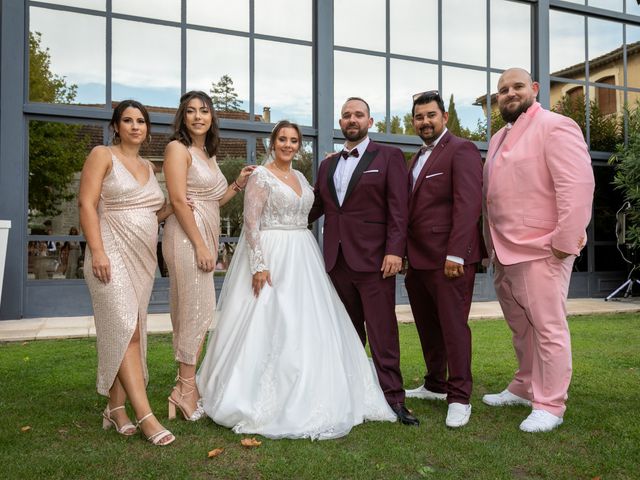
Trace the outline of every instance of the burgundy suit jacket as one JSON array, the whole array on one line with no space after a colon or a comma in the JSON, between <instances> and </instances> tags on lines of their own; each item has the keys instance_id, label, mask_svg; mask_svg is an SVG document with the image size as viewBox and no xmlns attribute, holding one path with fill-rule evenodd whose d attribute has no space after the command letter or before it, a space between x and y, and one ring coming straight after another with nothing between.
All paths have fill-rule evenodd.
<instances>
[{"instance_id":1,"label":"burgundy suit jacket","mask_svg":"<svg viewBox=\"0 0 640 480\"><path fill-rule=\"evenodd\" d=\"M337 163L341 158L339 152L324 159L320 165L314 189L315 201L309 215L309 221L313 222L324 214L323 253L327 272L331 271L335 265L340 245L350 269L360 272L376 272L380 270L385 255L391 254L403 257L406 247L406 238L408 211L408 173L403 154L400 149L370 142L353 173L342 206L339 205L333 177L336 169Z\"/></svg>"},{"instance_id":2,"label":"burgundy suit jacket","mask_svg":"<svg viewBox=\"0 0 640 480\"><path fill-rule=\"evenodd\" d=\"M447 131L430 155L419 174L415 187L411 190L409 205L409 221L407 241L407 255L410 266L418 270L443 269L447 254L463 258L466 264L472 264L481 260L481 239L479 226L482 204L482 161L480 153L472 142L455 136ZM416 153L411 162L410 172L412 172L418 157Z\"/></svg>"}]
</instances>

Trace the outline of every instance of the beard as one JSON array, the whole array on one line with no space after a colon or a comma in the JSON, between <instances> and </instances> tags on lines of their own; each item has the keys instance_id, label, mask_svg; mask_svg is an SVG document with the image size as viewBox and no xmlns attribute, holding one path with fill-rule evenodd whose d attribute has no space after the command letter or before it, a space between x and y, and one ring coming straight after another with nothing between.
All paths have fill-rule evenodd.
<instances>
[{"instance_id":1,"label":"beard","mask_svg":"<svg viewBox=\"0 0 640 480\"><path fill-rule=\"evenodd\" d=\"M363 139L367 136L368 132L368 128L359 128L357 125L358 130L354 131L347 130L353 126L347 126L347 128L341 128L341 130L346 139L351 142L357 142Z\"/></svg>"},{"instance_id":2,"label":"beard","mask_svg":"<svg viewBox=\"0 0 640 480\"><path fill-rule=\"evenodd\" d=\"M528 100L523 100L517 108L513 111L509 111L506 106L501 106L500 109L501 116L504 121L508 123L514 123L519 117L523 113L527 111L529 107L533 104L533 98Z\"/></svg>"}]
</instances>

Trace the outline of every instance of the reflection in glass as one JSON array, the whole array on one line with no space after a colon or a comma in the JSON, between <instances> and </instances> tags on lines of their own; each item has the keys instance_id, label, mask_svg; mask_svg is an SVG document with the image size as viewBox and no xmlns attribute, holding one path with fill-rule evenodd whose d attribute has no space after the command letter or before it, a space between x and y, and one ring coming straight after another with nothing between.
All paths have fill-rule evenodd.
<instances>
[{"instance_id":1,"label":"reflection in glass","mask_svg":"<svg viewBox=\"0 0 640 480\"><path fill-rule=\"evenodd\" d=\"M434 59L438 60L438 0L390 0L390 47L391 53Z\"/></svg>"},{"instance_id":2,"label":"reflection in glass","mask_svg":"<svg viewBox=\"0 0 640 480\"><path fill-rule=\"evenodd\" d=\"M491 128L490 135L493 135L506 125L506 122L502 119L497 102L497 97L498 83L501 75L496 73L490 73L491 111ZM485 100L481 100L485 112L484 105L486 105L486 96Z\"/></svg>"},{"instance_id":3,"label":"reflection in glass","mask_svg":"<svg viewBox=\"0 0 640 480\"><path fill-rule=\"evenodd\" d=\"M105 101L106 52L105 41L105 19L101 17L32 7L29 12L30 18L29 45L30 63L29 100L36 102L104 105Z\"/></svg>"},{"instance_id":4,"label":"reflection in glass","mask_svg":"<svg viewBox=\"0 0 640 480\"><path fill-rule=\"evenodd\" d=\"M600 8L614 11L621 12L623 11L623 0L589 0L588 3L589 6ZM634 3L636 0L627 0L627 3Z\"/></svg>"},{"instance_id":5,"label":"reflection in glass","mask_svg":"<svg viewBox=\"0 0 640 480\"><path fill-rule=\"evenodd\" d=\"M386 102L385 97L386 87L385 58L334 51L334 108L335 128L339 129L338 120L340 116L342 106L347 98L354 96L363 98L369 105L371 109L371 115L375 121L383 120L386 109ZM366 82L358 81L358 78L366 78Z\"/></svg>"},{"instance_id":6,"label":"reflection in glass","mask_svg":"<svg viewBox=\"0 0 640 480\"><path fill-rule=\"evenodd\" d=\"M103 144L103 126L96 124L72 124L31 120L29 124L29 181L28 190L29 210L28 227L30 235L54 235L53 240L30 239L28 245L28 279L54 279L79 278L78 269L82 253L80 239L58 238L63 236L80 234L77 195L81 171L85 158L94 146Z\"/></svg>"},{"instance_id":7,"label":"reflection in glass","mask_svg":"<svg viewBox=\"0 0 640 480\"><path fill-rule=\"evenodd\" d=\"M76 7L104 11L105 9L105 0L39 0L45 3Z\"/></svg>"},{"instance_id":8,"label":"reflection in glass","mask_svg":"<svg viewBox=\"0 0 640 480\"><path fill-rule=\"evenodd\" d=\"M334 2L334 45L378 51L386 51L386 0L340 0Z\"/></svg>"},{"instance_id":9,"label":"reflection in glass","mask_svg":"<svg viewBox=\"0 0 640 480\"><path fill-rule=\"evenodd\" d=\"M391 99L391 129L389 133L415 135L411 121L412 95L418 92L438 89L438 69L437 65L406 61L391 59L390 91ZM376 130L382 132L386 131L384 118L376 123Z\"/></svg>"},{"instance_id":10,"label":"reflection in glass","mask_svg":"<svg viewBox=\"0 0 640 480\"><path fill-rule=\"evenodd\" d=\"M181 0L154 0L152 7L147 0L112 0L112 12L117 13L159 19L178 22L181 20Z\"/></svg>"},{"instance_id":11,"label":"reflection in glass","mask_svg":"<svg viewBox=\"0 0 640 480\"><path fill-rule=\"evenodd\" d=\"M640 27L626 25L627 73L627 86L636 88L640 87ZM629 103L634 104L639 95L634 92L629 92ZM640 8L638 12L640 15Z\"/></svg>"},{"instance_id":12,"label":"reflection in glass","mask_svg":"<svg viewBox=\"0 0 640 480\"><path fill-rule=\"evenodd\" d=\"M442 97L449 115L447 126L454 135L478 141L486 141L486 116L481 103L478 101L479 97L486 97L486 85L487 80L485 72L449 67L443 67L443 80Z\"/></svg>"},{"instance_id":13,"label":"reflection in glass","mask_svg":"<svg viewBox=\"0 0 640 480\"><path fill-rule=\"evenodd\" d=\"M626 12L633 15L640 15L640 5L637 4L637 2L631 0L627 0L626 5Z\"/></svg>"},{"instance_id":14,"label":"reflection in glass","mask_svg":"<svg viewBox=\"0 0 640 480\"><path fill-rule=\"evenodd\" d=\"M255 33L312 41L312 0L254 0Z\"/></svg>"},{"instance_id":15,"label":"reflection in glass","mask_svg":"<svg viewBox=\"0 0 640 480\"><path fill-rule=\"evenodd\" d=\"M263 118L268 115L272 123L284 118L303 125L311 125L313 117L312 94L312 47L267 41L255 40L255 114L263 114Z\"/></svg>"},{"instance_id":16,"label":"reflection in glass","mask_svg":"<svg viewBox=\"0 0 640 480\"><path fill-rule=\"evenodd\" d=\"M177 28L113 19L112 94L114 100L121 100L133 97L148 106L165 106L174 107L178 104L180 93L180 29ZM135 38L135 48L130 44Z\"/></svg>"},{"instance_id":17,"label":"reflection in glass","mask_svg":"<svg viewBox=\"0 0 640 480\"><path fill-rule=\"evenodd\" d=\"M588 34L589 62L590 80L594 82L600 82L605 78L613 80L612 84L617 85L624 85L624 75L622 50L623 46L623 37L622 24L619 23L590 18L588 20Z\"/></svg>"},{"instance_id":18,"label":"reflection in glass","mask_svg":"<svg viewBox=\"0 0 640 480\"><path fill-rule=\"evenodd\" d=\"M491 67L505 69L513 67L520 67L531 72L531 5L502 0L491 0L491 24L490 28L491 40Z\"/></svg>"},{"instance_id":19,"label":"reflection in glass","mask_svg":"<svg viewBox=\"0 0 640 480\"><path fill-rule=\"evenodd\" d=\"M187 3L187 23L191 24L222 28L247 32L249 31L249 0L234 0L232 3L227 0L189 0Z\"/></svg>"},{"instance_id":20,"label":"reflection in glass","mask_svg":"<svg viewBox=\"0 0 640 480\"><path fill-rule=\"evenodd\" d=\"M443 2L442 21L443 60L482 66L486 66L486 0L450 0Z\"/></svg>"},{"instance_id":21,"label":"reflection in glass","mask_svg":"<svg viewBox=\"0 0 640 480\"><path fill-rule=\"evenodd\" d=\"M210 93L213 83L230 92L232 99L235 92L235 101L214 101L217 111L249 111L249 39L247 38L199 31L187 30L187 90L200 90ZM230 81L222 78L224 76L229 77ZM248 120L248 112L243 119ZM206 44L207 48L203 48Z\"/></svg>"},{"instance_id":22,"label":"reflection in glass","mask_svg":"<svg viewBox=\"0 0 640 480\"><path fill-rule=\"evenodd\" d=\"M615 189L612 183L614 175L614 168L611 166L593 166L596 185L594 195L593 205L594 215L594 237L596 241L616 241L616 235L615 226L616 222L616 213L623 203L623 198L619 190Z\"/></svg>"},{"instance_id":23,"label":"reflection in glass","mask_svg":"<svg viewBox=\"0 0 640 480\"><path fill-rule=\"evenodd\" d=\"M550 15L550 68L552 76L559 76L572 75L573 69L569 69L568 67L582 68L582 78L584 78L585 44L585 33L584 16L576 15L551 10ZM570 72L563 72L566 68Z\"/></svg>"},{"instance_id":24,"label":"reflection in glass","mask_svg":"<svg viewBox=\"0 0 640 480\"><path fill-rule=\"evenodd\" d=\"M218 164L228 183L232 183L238 176L241 170L247 163L247 140L230 138L222 138L217 157ZM235 196L221 208L221 236L236 237L240 235L243 221L243 207L244 195L241 193Z\"/></svg>"},{"instance_id":25,"label":"reflection in glass","mask_svg":"<svg viewBox=\"0 0 640 480\"><path fill-rule=\"evenodd\" d=\"M628 268L628 264L624 261L620 252L616 246L602 245L596 245L594 248L595 271L598 272L606 271L617 272L626 272Z\"/></svg>"}]
</instances>

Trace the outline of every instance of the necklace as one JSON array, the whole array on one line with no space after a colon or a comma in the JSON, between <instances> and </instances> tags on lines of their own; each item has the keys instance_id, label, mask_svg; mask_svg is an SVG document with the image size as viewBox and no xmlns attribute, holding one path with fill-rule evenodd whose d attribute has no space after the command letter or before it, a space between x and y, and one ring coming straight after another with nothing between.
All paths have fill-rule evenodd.
<instances>
[{"instance_id":1,"label":"necklace","mask_svg":"<svg viewBox=\"0 0 640 480\"><path fill-rule=\"evenodd\" d=\"M275 162L273 162L273 166L279 171L280 171L282 175L285 180L288 179L289 175L291 172L291 167L287 170L286 171L281 169Z\"/></svg>"}]
</instances>

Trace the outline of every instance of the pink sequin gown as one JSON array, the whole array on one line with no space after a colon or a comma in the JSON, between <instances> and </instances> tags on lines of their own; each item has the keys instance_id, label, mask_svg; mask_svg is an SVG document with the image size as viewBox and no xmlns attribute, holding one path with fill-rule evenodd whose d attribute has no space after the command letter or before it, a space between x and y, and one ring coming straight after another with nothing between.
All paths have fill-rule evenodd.
<instances>
[{"instance_id":1,"label":"pink sequin gown","mask_svg":"<svg viewBox=\"0 0 640 480\"><path fill-rule=\"evenodd\" d=\"M111 281L105 285L93 275L91 250L87 246L85 262L85 279L91 294L96 328L98 361L97 382L97 393L108 396L136 327L139 324L142 361L146 383L148 377L146 363L146 328L147 310L152 290L157 263L156 251L158 226L156 212L163 206L164 196L159 186L150 163L145 160L149 167L149 179L144 185L140 184L112 152L112 169L104 179L98 209L99 221L103 245L111 267Z\"/></svg>"},{"instance_id":2,"label":"pink sequin gown","mask_svg":"<svg viewBox=\"0 0 640 480\"><path fill-rule=\"evenodd\" d=\"M213 273L206 273L199 269L196 262L195 249L174 214L166 220L162 244L162 252L168 267L170 278L170 307L173 330L173 347L176 361L191 365L196 365L198 351L213 320L216 301ZM192 148L188 148L192 159L187 175L187 195L194 203L193 212L199 231L212 254L217 258L220 230L219 201L225 194L228 184L213 156L211 168L204 158Z\"/></svg>"}]
</instances>

